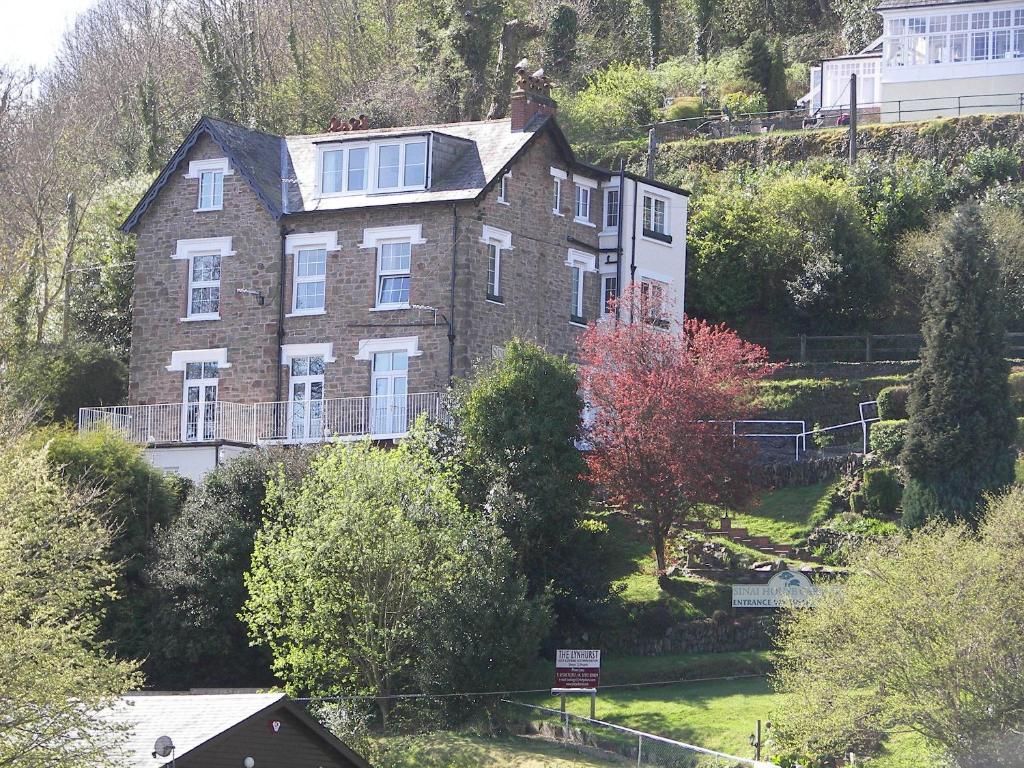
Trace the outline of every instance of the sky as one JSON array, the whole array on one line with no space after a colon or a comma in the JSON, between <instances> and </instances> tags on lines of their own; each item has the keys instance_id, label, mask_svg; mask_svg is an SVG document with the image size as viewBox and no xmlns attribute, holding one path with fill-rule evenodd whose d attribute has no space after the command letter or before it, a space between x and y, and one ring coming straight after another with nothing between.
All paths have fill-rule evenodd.
<instances>
[{"instance_id":1,"label":"sky","mask_svg":"<svg viewBox=\"0 0 1024 768\"><path fill-rule=\"evenodd\" d=\"M73 21L76 16L90 6L95 0L0 0L0 64L32 65L42 69L53 59L65 30Z\"/></svg>"}]
</instances>

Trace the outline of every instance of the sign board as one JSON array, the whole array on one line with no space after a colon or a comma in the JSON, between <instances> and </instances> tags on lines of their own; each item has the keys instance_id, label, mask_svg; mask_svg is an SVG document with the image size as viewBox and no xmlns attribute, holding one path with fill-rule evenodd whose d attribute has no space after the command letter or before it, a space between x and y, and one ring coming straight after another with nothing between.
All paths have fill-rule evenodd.
<instances>
[{"instance_id":1,"label":"sign board","mask_svg":"<svg viewBox=\"0 0 1024 768\"><path fill-rule=\"evenodd\" d=\"M555 687L567 689L594 689L598 687L600 671L600 650L559 649L556 654Z\"/></svg>"},{"instance_id":2,"label":"sign board","mask_svg":"<svg viewBox=\"0 0 1024 768\"><path fill-rule=\"evenodd\" d=\"M732 608L774 608L789 605L805 605L817 597L821 592L821 588L814 586L807 576L799 572L785 570L776 574L764 585L732 585Z\"/></svg>"}]
</instances>

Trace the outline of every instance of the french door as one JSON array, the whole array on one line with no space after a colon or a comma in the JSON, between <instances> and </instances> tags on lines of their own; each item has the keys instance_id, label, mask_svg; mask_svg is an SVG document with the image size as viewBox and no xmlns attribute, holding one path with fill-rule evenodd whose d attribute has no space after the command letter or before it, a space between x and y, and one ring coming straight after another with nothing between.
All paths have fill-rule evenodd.
<instances>
[{"instance_id":1,"label":"french door","mask_svg":"<svg viewBox=\"0 0 1024 768\"><path fill-rule=\"evenodd\" d=\"M319 440L323 438L324 418L323 410L324 390L324 360L322 356L292 357L290 371L289 425L288 429L289 439L295 441Z\"/></svg>"},{"instance_id":2,"label":"french door","mask_svg":"<svg viewBox=\"0 0 1024 768\"><path fill-rule=\"evenodd\" d=\"M408 430L407 417L408 373L408 352L404 351L378 352L374 354L371 382L372 402L371 406L372 422L372 436L384 436L404 434Z\"/></svg>"},{"instance_id":3,"label":"french door","mask_svg":"<svg viewBox=\"0 0 1024 768\"><path fill-rule=\"evenodd\" d=\"M216 439L217 433L216 424L217 418L218 366L216 362L186 363L182 411L182 441L187 442L209 441Z\"/></svg>"}]
</instances>

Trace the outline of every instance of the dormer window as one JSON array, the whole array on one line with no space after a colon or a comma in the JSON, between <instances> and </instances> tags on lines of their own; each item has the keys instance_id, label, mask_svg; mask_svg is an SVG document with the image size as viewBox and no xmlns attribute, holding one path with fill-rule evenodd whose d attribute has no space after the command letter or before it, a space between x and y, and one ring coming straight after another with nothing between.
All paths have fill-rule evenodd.
<instances>
[{"instance_id":1,"label":"dormer window","mask_svg":"<svg viewBox=\"0 0 1024 768\"><path fill-rule=\"evenodd\" d=\"M223 193L224 177L233 173L231 169L227 158L214 158L212 159L191 161L185 179L198 179L198 197L195 212L215 211L223 209Z\"/></svg>"},{"instance_id":2,"label":"dormer window","mask_svg":"<svg viewBox=\"0 0 1024 768\"><path fill-rule=\"evenodd\" d=\"M409 138L324 146L320 152L319 188L321 197L348 194L420 190L426 187L427 175L428 140L424 137Z\"/></svg>"}]
</instances>

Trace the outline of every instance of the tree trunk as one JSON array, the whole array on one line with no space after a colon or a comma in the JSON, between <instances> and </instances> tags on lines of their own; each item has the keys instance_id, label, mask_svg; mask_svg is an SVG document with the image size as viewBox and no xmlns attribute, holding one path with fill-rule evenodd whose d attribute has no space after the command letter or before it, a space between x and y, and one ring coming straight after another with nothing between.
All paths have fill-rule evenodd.
<instances>
[{"instance_id":1,"label":"tree trunk","mask_svg":"<svg viewBox=\"0 0 1024 768\"><path fill-rule=\"evenodd\" d=\"M652 541L655 551L657 567L659 577L667 569L665 552L666 544L666 538L664 533L659 527L652 527Z\"/></svg>"},{"instance_id":2,"label":"tree trunk","mask_svg":"<svg viewBox=\"0 0 1024 768\"><path fill-rule=\"evenodd\" d=\"M540 30L536 26L516 19L504 23L500 34L497 58L492 78L492 98L486 119L499 119L505 117L508 111L509 99L514 78L514 66L519 60L524 43L540 34Z\"/></svg>"}]
</instances>

